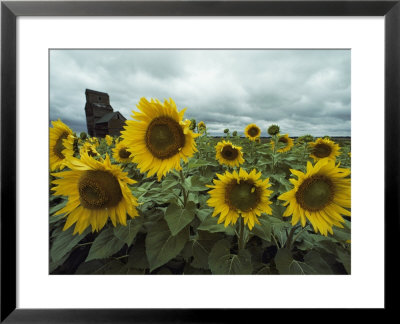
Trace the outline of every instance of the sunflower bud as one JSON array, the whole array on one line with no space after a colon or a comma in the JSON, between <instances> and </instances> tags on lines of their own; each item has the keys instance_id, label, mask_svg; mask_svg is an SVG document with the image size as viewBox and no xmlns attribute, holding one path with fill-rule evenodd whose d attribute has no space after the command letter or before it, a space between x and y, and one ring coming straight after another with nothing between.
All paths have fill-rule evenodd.
<instances>
[{"instance_id":1,"label":"sunflower bud","mask_svg":"<svg viewBox=\"0 0 400 324\"><path fill-rule=\"evenodd\" d=\"M273 136L279 134L280 130L279 126L274 124L272 125L268 128L268 131L267 131L269 135Z\"/></svg>"}]
</instances>

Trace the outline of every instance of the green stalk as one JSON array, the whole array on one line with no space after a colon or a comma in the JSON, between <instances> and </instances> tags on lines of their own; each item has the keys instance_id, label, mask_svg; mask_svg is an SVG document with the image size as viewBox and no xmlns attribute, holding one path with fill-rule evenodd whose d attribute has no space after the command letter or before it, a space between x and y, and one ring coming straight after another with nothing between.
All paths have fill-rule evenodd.
<instances>
[{"instance_id":1,"label":"green stalk","mask_svg":"<svg viewBox=\"0 0 400 324\"><path fill-rule=\"evenodd\" d=\"M239 252L243 250L244 250L245 246L244 237L244 232L245 228L244 225L244 221L243 217L240 217L240 224L239 237L238 246Z\"/></svg>"},{"instance_id":2,"label":"green stalk","mask_svg":"<svg viewBox=\"0 0 400 324\"><path fill-rule=\"evenodd\" d=\"M289 249L291 248L292 240L295 230L299 227L297 226L293 226L290 232L286 241L285 247Z\"/></svg>"},{"instance_id":3,"label":"green stalk","mask_svg":"<svg viewBox=\"0 0 400 324\"><path fill-rule=\"evenodd\" d=\"M181 171L180 169L180 175L181 183L183 198L184 198L183 207L186 207L187 202L189 193L190 192L186 191L185 186L185 179L183 173L182 169Z\"/></svg>"}]
</instances>

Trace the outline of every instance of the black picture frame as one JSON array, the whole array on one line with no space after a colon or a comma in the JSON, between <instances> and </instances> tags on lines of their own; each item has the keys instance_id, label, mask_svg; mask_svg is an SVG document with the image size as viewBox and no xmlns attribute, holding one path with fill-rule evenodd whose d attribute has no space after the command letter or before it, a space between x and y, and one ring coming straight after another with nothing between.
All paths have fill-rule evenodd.
<instances>
[{"instance_id":1,"label":"black picture frame","mask_svg":"<svg viewBox=\"0 0 400 324\"><path fill-rule=\"evenodd\" d=\"M399 189L400 181L399 166L400 147L399 143L400 105L400 0L360 1L324 1L318 0L310 1L263 0L259 1L126 1L122 2L104 1L69 2L59 1L1 1L1 322L10 323L85 323L176 322L225 322L237 318L239 312L248 312L250 309L219 309L211 311L188 309L16 309L16 238L16 142L16 44L17 39L16 20L18 16L385 16L385 132L384 136L385 154L385 205L385 309L392 309L395 299L389 299L398 282L394 267L388 265L397 255L392 241L399 235L400 196ZM264 310L251 310L253 319L261 315Z\"/></svg>"}]
</instances>

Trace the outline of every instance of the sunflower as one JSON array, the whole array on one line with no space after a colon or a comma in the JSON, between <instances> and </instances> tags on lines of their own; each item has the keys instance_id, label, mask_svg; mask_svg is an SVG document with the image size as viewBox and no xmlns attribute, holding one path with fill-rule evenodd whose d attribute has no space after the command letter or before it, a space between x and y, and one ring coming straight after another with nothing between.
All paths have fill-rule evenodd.
<instances>
[{"instance_id":1,"label":"sunflower","mask_svg":"<svg viewBox=\"0 0 400 324\"><path fill-rule=\"evenodd\" d=\"M142 173L148 171L147 177L157 174L158 181L172 169L181 170L182 168L180 164L181 158L186 162L197 150L194 138L200 135L196 134L189 129L190 121L188 120L183 121L183 117L185 109L179 112L173 100L167 101L166 99L163 105L159 100L151 100L151 102L142 97L137 107L141 112L134 112L133 118L137 120L128 120L122 135L123 139L128 147L128 151L133 154L133 162L138 164L138 167Z\"/></svg>"},{"instance_id":2,"label":"sunflower","mask_svg":"<svg viewBox=\"0 0 400 324\"><path fill-rule=\"evenodd\" d=\"M206 131L206 126L204 122L202 121L200 121L197 126L198 130L200 133L204 133L205 129Z\"/></svg>"},{"instance_id":3,"label":"sunflower","mask_svg":"<svg viewBox=\"0 0 400 324\"><path fill-rule=\"evenodd\" d=\"M283 144L285 146L277 150L277 152L282 153L289 151L294 145L293 141L287 134L283 135L277 135L279 136L278 143ZM271 145L273 150L275 145L275 144L273 140L271 140Z\"/></svg>"},{"instance_id":4,"label":"sunflower","mask_svg":"<svg viewBox=\"0 0 400 324\"><path fill-rule=\"evenodd\" d=\"M319 138L314 142L310 142L309 144L311 148L311 152L310 157L314 158L314 162L315 162L321 159L326 158L334 160L336 160L336 158L340 153L340 149L339 145L328 139L320 138Z\"/></svg>"},{"instance_id":5,"label":"sunflower","mask_svg":"<svg viewBox=\"0 0 400 324\"><path fill-rule=\"evenodd\" d=\"M56 186L52 189L56 195L68 196L68 204L63 208L54 214L57 215L65 213L67 217L63 230L67 229L75 223L74 233L81 233L91 224L92 232L101 230L105 225L109 217L114 227L118 224L126 225L126 213L132 218L139 216L136 207L138 204L136 199L132 194L127 184L133 184L137 182L127 177L127 173L123 172L119 166L111 164L108 153L104 161L99 162L85 154L80 159L72 158L68 160L67 166L72 170L51 174L60 178L52 181Z\"/></svg>"},{"instance_id":6,"label":"sunflower","mask_svg":"<svg viewBox=\"0 0 400 324\"><path fill-rule=\"evenodd\" d=\"M109 136L111 135L106 135L105 138L107 145L110 146L113 144L113 137Z\"/></svg>"},{"instance_id":7,"label":"sunflower","mask_svg":"<svg viewBox=\"0 0 400 324\"><path fill-rule=\"evenodd\" d=\"M230 223L235 224L239 216L243 217L245 222L250 230L254 227L255 223L260 224L257 218L263 213L272 214L269 197L273 191L266 189L270 187L269 178L261 180L261 172L257 172L254 168L249 174L240 167L239 174L235 171L231 173L227 171L223 175L217 174L218 179L213 180L214 184L206 186L213 189L208 192L211 197L207 202L210 207L214 207L213 217L219 214L218 224L223 222L226 228Z\"/></svg>"},{"instance_id":8,"label":"sunflower","mask_svg":"<svg viewBox=\"0 0 400 324\"><path fill-rule=\"evenodd\" d=\"M303 227L306 225L306 217L310 221L315 231L327 236L327 232L333 234L332 227L334 225L343 228L342 224L344 221L341 215L351 216L350 211L344 208L351 208L351 198L350 178L346 178L350 175L350 169L339 168L339 165L335 166L335 161L327 159L320 159L314 166L308 161L306 173L291 169L292 174L297 175L297 179L289 179L294 186L293 189L279 196L278 199L287 201L283 204L287 207L283 215L285 217L292 215L292 225L297 224L300 220Z\"/></svg>"},{"instance_id":9,"label":"sunflower","mask_svg":"<svg viewBox=\"0 0 400 324\"><path fill-rule=\"evenodd\" d=\"M116 161L120 163L124 163L131 162L132 160L130 157L131 153L126 149L128 148L124 141L120 141L122 142L117 143L115 147L115 148L112 149L113 153L113 157Z\"/></svg>"},{"instance_id":10,"label":"sunflower","mask_svg":"<svg viewBox=\"0 0 400 324\"><path fill-rule=\"evenodd\" d=\"M56 121L52 121L52 128L50 128L49 151L50 169L51 171L62 170L65 166L65 161L70 157L72 157L74 152L73 149L74 138L72 130L59 119Z\"/></svg>"},{"instance_id":11,"label":"sunflower","mask_svg":"<svg viewBox=\"0 0 400 324\"><path fill-rule=\"evenodd\" d=\"M97 138L98 137L90 137L89 140L89 142L95 146L95 147L99 146L99 142Z\"/></svg>"},{"instance_id":12,"label":"sunflower","mask_svg":"<svg viewBox=\"0 0 400 324\"><path fill-rule=\"evenodd\" d=\"M91 157L100 157L100 154L97 152L95 144L92 144L88 142L86 142L81 146L80 150L80 154L81 156L85 154L86 154Z\"/></svg>"},{"instance_id":13,"label":"sunflower","mask_svg":"<svg viewBox=\"0 0 400 324\"><path fill-rule=\"evenodd\" d=\"M225 164L232 167L237 166L237 167L244 162L243 156L241 150L242 148L238 146L233 145L231 142L223 140L222 142L217 142L219 143L215 146L216 152L216 158L220 164Z\"/></svg>"},{"instance_id":14,"label":"sunflower","mask_svg":"<svg viewBox=\"0 0 400 324\"><path fill-rule=\"evenodd\" d=\"M259 127L255 124L251 124L247 125L244 132L246 137L248 137L251 141L255 141L259 136L260 138L261 131Z\"/></svg>"}]
</instances>

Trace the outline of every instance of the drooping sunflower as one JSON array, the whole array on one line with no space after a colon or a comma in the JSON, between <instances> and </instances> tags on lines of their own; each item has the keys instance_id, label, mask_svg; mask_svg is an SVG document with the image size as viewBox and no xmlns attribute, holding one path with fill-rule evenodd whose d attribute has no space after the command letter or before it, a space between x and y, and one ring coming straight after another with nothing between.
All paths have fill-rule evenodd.
<instances>
[{"instance_id":1,"label":"drooping sunflower","mask_svg":"<svg viewBox=\"0 0 400 324\"><path fill-rule=\"evenodd\" d=\"M257 172L254 168L249 174L240 167L239 174L236 170L232 173L227 171L223 174L217 174L218 179L213 180L214 185L207 185L207 187L212 188L209 192L211 198L206 202L210 207L214 207L213 217L219 214L218 224L223 222L226 228L230 223L235 224L239 216L244 217L244 223L248 226L250 230L254 227L255 223L260 224L258 217L263 213L272 215L269 198L272 191L267 189L271 186L269 179L261 180L261 172Z\"/></svg>"},{"instance_id":2,"label":"drooping sunflower","mask_svg":"<svg viewBox=\"0 0 400 324\"><path fill-rule=\"evenodd\" d=\"M172 99L163 103L157 100L152 99L150 103L146 98L141 98L137 106L140 112L134 112L133 118L136 119L127 121L122 132L122 136L129 151L133 156L133 162L137 163L141 172L147 172L148 178L156 173L159 180L173 169L182 170L180 163L182 158L185 163L197 150L194 138L200 135L189 130L190 120L183 121L185 109L178 112L176 105Z\"/></svg>"},{"instance_id":3,"label":"drooping sunflower","mask_svg":"<svg viewBox=\"0 0 400 324\"><path fill-rule=\"evenodd\" d=\"M120 141L122 142L117 143L115 147L115 148L112 149L113 153L113 157L116 161L120 163L124 163L131 162L132 160L130 157L131 153L126 149L128 148L124 141Z\"/></svg>"},{"instance_id":4,"label":"drooping sunflower","mask_svg":"<svg viewBox=\"0 0 400 324\"><path fill-rule=\"evenodd\" d=\"M223 141L218 143L215 147L216 151L216 157L217 161L221 164L224 164L232 167L236 166L240 166L238 165L244 163L243 155L241 151L242 147L237 146L233 145L230 141L221 140Z\"/></svg>"},{"instance_id":5,"label":"drooping sunflower","mask_svg":"<svg viewBox=\"0 0 400 324\"><path fill-rule=\"evenodd\" d=\"M59 215L65 213L67 217L63 230L67 229L76 223L73 234L78 233L80 234L91 224L92 232L101 230L104 226L109 218L114 226L118 224L126 225L127 214L132 218L139 216L136 207L138 205L137 200L132 194L127 184L133 184L137 182L127 177L127 173L123 172L119 166L111 164L108 154L104 161L100 162L90 157L86 154L82 154L81 159L72 158L68 160L67 165L71 170L51 174L60 178L52 181L56 186L53 187L54 194L59 195L68 196L68 201L66 206L54 214Z\"/></svg>"},{"instance_id":6,"label":"drooping sunflower","mask_svg":"<svg viewBox=\"0 0 400 324\"><path fill-rule=\"evenodd\" d=\"M340 153L340 146L329 139L322 138L318 138L315 142L310 142L309 144L311 148L311 152L310 157L314 158L314 162L315 162L321 159L326 158L334 160L336 160L336 158Z\"/></svg>"},{"instance_id":7,"label":"drooping sunflower","mask_svg":"<svg viewBox=\"0 0 400 324\"><path fill-rule=\"evenodd\" d=\"M100 157L100 154L97 152L95 144L92 144L88 142L84 142L80 149L80 153L81 157L82 155L86 154L91 157Z\"/></svg>"},{"instance_id":8,"label":"drooping sunflower","mask_svg":"<svg viewBox=\"0 0 400 324\"><path fill-rule=\"evenodd\" d=\"M107 134L105 137L106 142L108 146L111 146L113 143L113 137L111 137L111 136Z\"/></svg>"},{"instance_id":9,"label":"drooping sunflower","mask_svg":"<svg viewBox=\"0 0 400 324\"><path fill-rule=\"evenodd\" d=\"M284 144L284 147L281 148L277 150L277 152L282 153L289 151L294 145L293 140L286 134L284 135L277 135L279 136L278 143ZM270 141L273 150L275 145L275 144L273 140Z\"/></svg>"},{"instance_id":10,"label":"drooping sunflower","mask_svg":"<svg viewBox=\"0 0 400 324\"><path fill-rule=\"evenodd\" d=\"M310 221L316 233L319 232L326 237L328 232L332 234L332 226L343 227L344 220L341 215L351 216L351 212L345 208L351 208L351 181L348 177L350 173L349 169L340 168L333 160L325 159L321 159L313 166L311 162L307 162L307 169L306 173L291 169L292 174L297 175L297 180L293 178L289 181L294 185L293 189L279 196L278 199L287 201L283 204L287 207L283 215L285 217L292 215L292 225L297 224L300 220L303 227L306 225L306 218Z\"/></svg>"},{"instance_id":11,"label":"drooping sunflower","mask_svg":"<svg viewBox=\"0 0 400 324\"><path fill-rule=\"evenodd\" d=\"M50 127L49 150L50 171L62 170L65 166L65 161L74 154L73 148L74 138L72 130L59 119L56 121L52 121L52 127Z\"/></svg>"},{"instance_id":12,"label":"drooping sunflower","mask_svg":"<svg viewBox=\"0 0 400 324\"><path fill-rule=\"evenodd\" d=\"M256 139L260 137L261 131L259 127L255 124L254 123L252 124L247 125L244 132L246 137L248 137L251 141L255 141Z\"/></svg>"}]
</instances>

